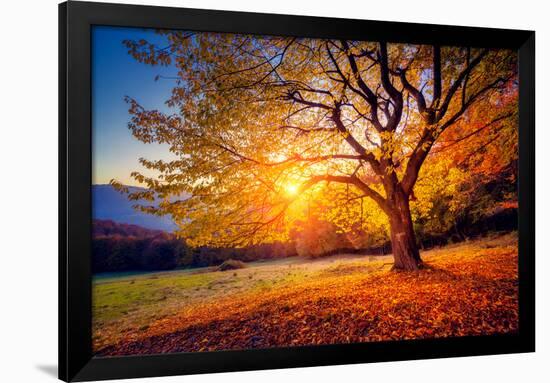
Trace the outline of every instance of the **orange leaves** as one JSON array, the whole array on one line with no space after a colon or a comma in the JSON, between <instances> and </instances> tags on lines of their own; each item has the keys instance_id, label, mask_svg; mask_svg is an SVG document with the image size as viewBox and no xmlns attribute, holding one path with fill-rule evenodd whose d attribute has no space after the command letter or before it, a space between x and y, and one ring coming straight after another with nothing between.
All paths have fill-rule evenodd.
<instances>
[{"instance_id":1,"label":"orange leaves","mask_svg":"<svg viewBox=\"0 0 550 383\"><path fill-rule=\"evenodd\" d=\"M517 260L517 241L511 235L423 253L427 267L417 272L390 272L387 267L344 267L328 262L314 271L310 265L307 278L277 283L266 289L251 289L194 304L161 320L152 323L146 331L129 333L122 341L99 350L99 355L118 355L225 350L396 340L484 335L499 333L510 333L518 331ZM367 259L359 262L368 264Z\"/></svg>"}]
</instances>

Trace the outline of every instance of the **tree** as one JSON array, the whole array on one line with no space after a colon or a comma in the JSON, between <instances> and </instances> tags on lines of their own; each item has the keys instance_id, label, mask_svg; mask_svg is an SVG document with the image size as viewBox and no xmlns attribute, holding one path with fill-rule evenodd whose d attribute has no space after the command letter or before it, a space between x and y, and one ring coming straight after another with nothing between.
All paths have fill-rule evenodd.
<instances>
[{"instance_id":1,"label":"tree","mask_svg":"<svg viewBox=\"0 0 550 383\"><path fill-rule=\"evenodd\" d=\"M307 222L299 223L295 232L290 234L295 244L296 253L301 256L305 256L313 258L326 254L338 249L350 248L352 245L345 236L338 232L338 228L330 222L321 220L317 217L311 217Z\"/></svg>"},{"instance_id":2,"label":"tree","mask_svg":"<svg viewBox=\"0 0 550 383\"><path fill-rule=\"evenodd\" d=\"M167 40L166 46L159 47L142 40L125 42L134 58L149 65L165 65L175 68L173 91L167 102L170 112L146 109L134 98L128 98L131 116L129 126L134 136L143 142L167 144L175 158L169 161L140 159L142 165L157 172L153 177L134 171L133 178L147 186L148 190L129 194L133 200L162 198L158 206L142 206L142 210L155 214L171 214L190 243L239 246L287 239L292 224L305 218L311 201L332 200L331 189L354 193L356 200L369 198L388 219L395 269L416 270L422 265L413 227L410 204L421 168L431 153L457 153L464 164L491 152L489 172L504 166L503 161L513 157L514 147L498 147L498 142L511 141L516 133L517 98L516 53L504 50L347 41L173 31L159 31ZM188 194L188 199L174 200L173 196Z\"/></svg>"},{"instance_id":3,"label":"tree","mask_svg":"<svg viewBox=\"0 0 550 383\"><path fill-rule=\"evenodd\" d=\"M178 242L173 240L172 241L161 238L152 240L143 252L142 257L143 267L147 270L168 270L173 269L178 265L180 257L180 247Z\"/></svg>"}]
</instances>

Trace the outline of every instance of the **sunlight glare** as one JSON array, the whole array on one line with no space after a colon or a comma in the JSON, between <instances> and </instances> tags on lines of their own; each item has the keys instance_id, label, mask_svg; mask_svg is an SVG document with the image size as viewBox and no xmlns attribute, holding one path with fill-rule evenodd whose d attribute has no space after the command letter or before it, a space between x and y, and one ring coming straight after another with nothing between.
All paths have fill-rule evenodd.
<instances>
[{"instance_id":1,"label":"sunlight glare","mask_svg":"<svg viewBox=\"0 0 550 383\"><path fill-rule=\"evenodd\" d=\"M293 183L290 183L285 186L285 191L287 195L292 196L296 195L297 194L299 189L297 185Z\"/></svg>"}]
</instances>

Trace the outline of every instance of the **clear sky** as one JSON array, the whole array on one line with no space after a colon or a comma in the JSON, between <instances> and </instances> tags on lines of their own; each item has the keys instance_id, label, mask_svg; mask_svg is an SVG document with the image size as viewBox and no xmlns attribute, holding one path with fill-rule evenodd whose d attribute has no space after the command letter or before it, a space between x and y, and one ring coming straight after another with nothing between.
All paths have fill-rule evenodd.
<instances>
[{"instance_id":1,"label":"clear sky","mask_svg":"<svg viewBox=\"0 0 550 383\"><path fill-rule=\"evenodd\" d=\"M173 84L171 80L162 79L155 81L155 75L175 76L175 69L168 67L154 67L139 63L129 55L127 49L122 42L126 39L138 40L143 39L162 44L164 37L155 34L153 30L130 28L95 26L92 31L92 155L93 159L92 172L92 184L106 184L113 178L125 184L133 185L137 184L129 177L132 171L145 169L137 161L141 156L150 159L168 159L170 155L166 146L158 144L144 144L133 137L127 125L129 120L128 105L124 100L125 95L134 98L147 109L155 108L165 112L170 110L163 103L169 96Z\"/></svg>"}]
</instances>

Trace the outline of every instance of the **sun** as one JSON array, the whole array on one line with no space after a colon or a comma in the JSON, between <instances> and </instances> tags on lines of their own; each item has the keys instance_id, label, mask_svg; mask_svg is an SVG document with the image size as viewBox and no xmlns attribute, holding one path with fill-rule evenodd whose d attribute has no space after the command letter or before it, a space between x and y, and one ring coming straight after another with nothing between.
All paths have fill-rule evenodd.
<instances>
[{"instance_id":1,"label":"sun","mask_svg":"<svg viewBox=\"0 0 550 383\"><path fill-rule=\"evenodd\" d=\"M285 187L285 193L289 196L293 196L297 194L299 190L299 188L297 184L292 183L288 183Z\"/></svg>"}]
</instances>

